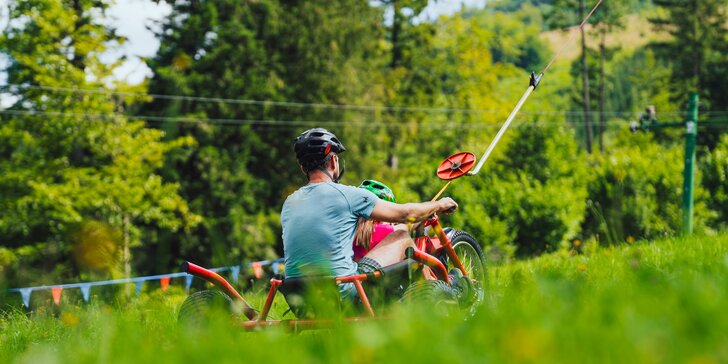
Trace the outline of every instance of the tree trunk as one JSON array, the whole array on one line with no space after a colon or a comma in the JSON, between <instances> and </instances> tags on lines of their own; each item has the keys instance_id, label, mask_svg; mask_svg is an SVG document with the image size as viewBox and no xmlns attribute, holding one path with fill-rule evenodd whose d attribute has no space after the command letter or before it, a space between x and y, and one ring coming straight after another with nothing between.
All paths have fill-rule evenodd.
<instances>
[{"instance_id":1,"label":"tree trunk","mask_svg":"<svg viewBox=\"0 0 728 364\"><path fill-rule=\"evenodd\" d=\"M390 67L394 68L400 65L401 60L402 56L402 51L400 41L400 34L403 20L402 15L402 5L400 0L393 0L392 4L393 8L393 19L391 39L392 45L392 55Z\"/></svg>"},{"instance_id":2,"label":"tree trunk","mask_svg":"<svg viewBox=\"0 0 728 364\"><path fill-rule=\"evenodd\" d=\"M131 275L131 271L130 242L130 235L129 230L130 222L128 216L124 216L122 225L123 245L123 257L122 257L124 269L124 277L128 279Z\"/></svg>"},{"instance_id":3,"label":"tree trunk","mask_svg":"<svg viewBox=\"0 0 728 364\"><path fill-rule=\"evenodd\" d=\"M78 30L89 24L88 18L85 16L83 7L80 0L74 0L72 3L73 8L75 13L74 30L76 33ZM87 53L84 50L81 54L81 50L75 46L76 40L74 36L72 42L74 57L70 62L74 67L80 70L85 70L85 58Z\"/></svg>"},{"instance_id":4,"label":"tree trunk","mask_svg":"<svg viewBox=\"0 0 728 364\"><path fill-rule=\"evenodd\" d=\"M394 171L397 170L398 166L398 158L395 151L396 146L394 142L392 142L390 146L391 151L390 153L389 160L389 164L390 168Z\"/></svg>"},{"instance_id":5,"label":"tree trunk","mask_svg":"<svg viewBox=\"0 0 728 364\"><path fill-rule=\"evenodd\" d=\"M586 137L586 148L588 153L592 154L592 142L593 144L592 128L590 116L589 82L588 79L588 70L586 60L587 53L585 33L583 27L581 29L581 40L582 52L581 59L582 63L583 95L583 103ZM585 4L584 0L580 0L580 18L583 18L585 14Z\"/></svg>"},{"instance_id":6,"label":"tree trunk","mask_svg":"<svg viewBox=\"0 0 728 364\"><path fill-rule=\"evenodd\" d=\"M129 230L130 225L130 221L128 216L124 215L122 218L122 258L123 270L124 278L131 278L131 260L130 245L131 241ZM132 292L130 285L125 285L124 294L126 297L130 297Z\"/></svg>"},{"instance_id":7,"label":"tree trunk","mask_svg":"<svg viewBox=\"0 0 728 364\"><path fill-rule=\"evenodd\" d=\"M400 35L403 21L402 12L402 5L401 0L392 0L393 14L393 19L391 39L392 45L392 54L390 67L392 70L401 65L402 49L400 42ZM395 171L398 167L397 146L399 126L398 127L397 113L393 111L389 111L392 116L393 130L390 134L389 153L388 163L390 168Z\"/></svg>"},{"instance_id":8,"label":"tree trunk","mask_svg":"<svg viewBox=\"0 0 728 364\"><path fill-rule=\"evenodd\" d=\"M606 52L606 44L605 40L606 36L603 32L600 45L600 69L599 106L600 113L599 118L599 126L598 130L599 136L599 149L602 154L604 152L603 137L606 125L605 116L605 105L606 95L605 74Z\"/></svg>"}]
</instances>

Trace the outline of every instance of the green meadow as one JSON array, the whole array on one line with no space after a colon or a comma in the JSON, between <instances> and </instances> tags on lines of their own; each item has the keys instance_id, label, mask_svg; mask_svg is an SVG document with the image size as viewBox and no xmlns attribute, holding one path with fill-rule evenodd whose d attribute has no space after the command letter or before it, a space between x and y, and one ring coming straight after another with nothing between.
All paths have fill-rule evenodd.
<instances>
[{"instance_id":1,"label":"green meadow","mask_svg":"<svg viewBox=\"0 0 728 364\"><path fill-rule=\"evenodd\" d=\"M298 332L277 328L247 332L231 324L227 318L215 321L206 327L191 328L176 325L177 311L185 296L182 290L152 291L123 304L96 303L40 308L29 314L14 309L0 316L0 363L163 363L167 362L246 363L370 363L374 362L445 363L501 362L505 363L628 362L651 363L726 363L728 357L728 235L668 239L607 248L582 245L580 253L564 251L489 269L490 285L486 301L470 319L459 312L424 306L396 305L388 314L391 319L350 324L339 323L322 330ZM278 299L272 316L281 318L286 309L284 301ZM263 294L249 294L258 306Z\"/></svg>"}]
</instances>

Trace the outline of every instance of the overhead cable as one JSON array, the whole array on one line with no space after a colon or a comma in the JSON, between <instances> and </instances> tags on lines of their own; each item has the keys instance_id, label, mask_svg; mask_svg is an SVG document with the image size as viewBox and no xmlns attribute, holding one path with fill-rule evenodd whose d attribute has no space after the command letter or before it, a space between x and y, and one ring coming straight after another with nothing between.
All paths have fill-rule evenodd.
<instances>
[{"instance_id":1,"label":"overhead cable","mask_svg":"<svg viewBox=\"0 0 728 364\"><path fill-rule=\"evenodd\" d=\"M146 115L131 115L107 113L86 113L19 110L0 110L0 115L6 115L38 117L52 116L57 117L65 117L80 121L91 121L95 119L103 121L112 121L116 119L136 120L163 123L205 123L227 125L258 125L271 126L294 127L309 125L354 126L359 127L406 126L410 123L391 123L380 121L355 121L333 120L307 120L243 119L204 118L186 117L173 117ZM472 121L446 122L428 121L414 123L418 126L423 127L437 126L448 127L479 128L486 129L499 127L498 125ZM581 126L581 122L574 123L570 122L538 120L524 123L523 126L531 126L535 125L546 126L554 126L574 124ZM611 123L607 125L617 125Z\"/></svg>"},{"instance_id":2,"label":"overhead cable","mask_svg":"<svg viewBox=\"0 0 728 364\"><path fill-rule=\"evenodd\" d=\"M268 100L235 99L214 97L140 93L133 92L117 91L106 89L89 89L62 87L53 87L29 85L9 84L5 88L30 89L57 92L104 95L108 95L166 100L172 100L215 103L296 108L309 108L364 111L385 111L408 112L481 114L507 113L508 110L451 108L443 107L388 106L370 105L336 104L295 102ZM541 111L521 112L527 115L561 115L568 114L581 115L584 111L568 111ZM593 111L589 114L620 115L636 115L642 113L633 111ZM666 111L659 114L673 114L684 113L683 111Z\"/></svg>"}]
</instances>

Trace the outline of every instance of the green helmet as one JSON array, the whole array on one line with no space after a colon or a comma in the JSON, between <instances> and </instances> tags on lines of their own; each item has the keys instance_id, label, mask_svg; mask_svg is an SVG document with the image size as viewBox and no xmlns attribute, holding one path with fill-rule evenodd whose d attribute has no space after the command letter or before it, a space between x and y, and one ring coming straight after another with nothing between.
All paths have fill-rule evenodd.
<instances>
[{"instance_id":1,"label":"green helmet","mask_svg":"<svg viewBox=\"0 0 728 364\"><path fill-rule=\"evenodd\" d=\"M365 180L357 187L366 189L375 194L379 198L391 202L396 203L395 197L393 191L389 187L382 183L378 181L374 180Z\"/></svg>"}]
</instances>

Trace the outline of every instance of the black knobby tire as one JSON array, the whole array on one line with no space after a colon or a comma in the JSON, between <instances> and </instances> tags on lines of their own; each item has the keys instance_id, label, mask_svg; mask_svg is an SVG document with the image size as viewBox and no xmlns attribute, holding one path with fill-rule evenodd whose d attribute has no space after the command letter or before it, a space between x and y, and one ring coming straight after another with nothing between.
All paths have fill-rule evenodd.
<instances>
[{"instance_id":1,"label":"black knobby tire","mask_svg":"<svg viewBox=\"0 0 728 364\"><path fill-rule=\"evenodd\" d=\"M468 276L472 279L475 290L475 298L473 308L484 299L488 276L486 262L481 246L470 234L464 231L448 228L445 231L457 255L465 269ZM456 267L447 255L444 253L440 258L446 266L448 271Z\"/></svg>"},{"instance_id":2,"label":"black knobby tire","mask_svg":"<svg viewBox=\"0 0 728 364\"><path fill-rule=\"evenodd\" d=\"M232 300L226 295L220 291L214 290L204 290L193 293L185 300L180 308L178 319L179 323L195 325L203 325L208 323L216 312L221 312L225 314L232 314Z\"/></svg>"},{"instance_id":3,"label":"black knobby tire","mask_svg":"<svg viewBox=\"0 0 728 364\"><path fill-rule=\"evenodd\" d=\"M420 281L416 281L408 286L403 295L401 300L405 302L425 302L439 304L437 303L448 302L453 303L455 298L452 294L449 294L452 290L446 282L438 280L422 280Z\"/></svg>"}]
</instances>

